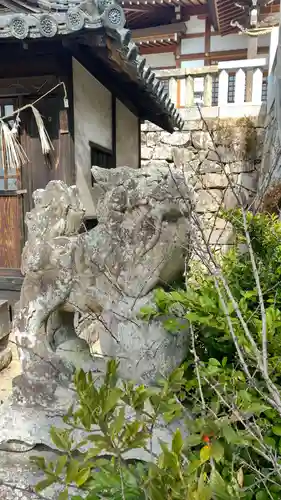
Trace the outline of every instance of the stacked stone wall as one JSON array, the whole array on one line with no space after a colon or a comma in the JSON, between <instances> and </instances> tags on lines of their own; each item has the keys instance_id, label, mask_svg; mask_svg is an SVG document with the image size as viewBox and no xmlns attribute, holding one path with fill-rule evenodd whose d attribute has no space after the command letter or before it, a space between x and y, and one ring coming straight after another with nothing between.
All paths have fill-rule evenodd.
<instances>
[{"instance_id":1,"label":"stacked stone wall","mask_svg":"<svg viewBox=\"0 0 281 500\"><path fill-rule=\"evenodd\" d=\"M218 211L222 208L231 209L238 205L236 194L245 207L250 207L254 201L256 195L261 164L265 130L261 120L249 118L221 120L216 119L207 121L199 120L185 122L183 131L170 134L147 122L142 125L141 137L142 147L141 152L142 166L159 165L159 167L169 164L185 170L186 174L191 177L197 194L197 212L202 216L211 245L220 247L231 244L232 232L224 220L218 217ZM234 187L236 195L232 191Z\"/></svg>"}]
</instances>

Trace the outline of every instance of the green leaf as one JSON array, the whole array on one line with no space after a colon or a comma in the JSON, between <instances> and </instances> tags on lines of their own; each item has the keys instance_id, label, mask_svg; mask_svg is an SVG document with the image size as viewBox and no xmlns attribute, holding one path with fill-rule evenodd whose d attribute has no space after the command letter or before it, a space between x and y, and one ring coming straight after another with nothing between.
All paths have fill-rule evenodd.
<instances>
[{"instance_id":1,"label":"green leaf","mask_svg":"<svg viewBox=\"0 0 281 500\"><path fill-rule=\"evenodd\" d=\"M118 435L121 431L124 425L125 421L125 408L126 407L122 406L119 411L119 412L115 418L113 423L112 424L111 429Z\"/></svg>"},{"instance_id":2,"label":"green leaf","mask_svg":"<svg viewBox=\"0 0 281 500\"><path fill-rule=\"evenodd\" d=\"M194 473L202 464L201 460L192 460L188 465L187 470L187 474L190 475Z\"/></svg>"},{"instance_id":3,"label":"green leaf","mask_svg":"<svg viewBox=\"0 0 281 500\"><path fill-rule=\"evenodd\" d=\"M200 451L200 457L201 463L203 463L209 460L211 455L211 448L208 446L204 446Z\"/></svg>"},{"instance_id":4,"label":"green leaf","mask_svg":"<svg viewBox=\"0 0 281 500\"><path fill-rule=\"evenodd\" d=\"M110 390L107 396L107 398L104 407L104 413L106 414L110 412L116 405L122 394L122 390L117 388L113 388L115 389Z\"/></svg>"},{"instance_id":5,"label":"green leaf","mask_svg":"<svg viewBox=\"0 0 281 500\"><path fill-rule=\"evenodd\" d=\"M179 429L177 429L173 437L172 446L172 451L178 455L180 454L183 447L183 441L181 433Z\"/></svg>"},{"instance_id":6,"label":"green leaf","mask_svg":"<svg viewBox=\"0 0 281 500\"><path fill-rule=\"evenodd\" d=\"M64 491L60 493L57 500L68 500L68 489L65 489Z\"/></svg>"},{"instance_id":7,"label":"green leaf","mask_svg":"<svg viewBox=\"0 0 281 500\"><path fill-rule=\"evenodd\" d=\"M214 498L214 500L233 500L227 491L227 487L225 482L219 473L214 469L213 469L210 476L210 485Z\"/></svg>"},{"instance_id":8,"label":"green leaf","mask_svg":"<svg viewBox=\"0 0 281 500\"><path fill-rule=\"evenodd\" d=\"M65 451L69 451L71 446L69 437L70 433L71 432L65 429L58 429L54 427L51 427L50 432L50 436L53 442L57 448Z\"/></svg>"},{"instance_id":9,"label":"green leaf","mask_svg":"<svg viewBox=\"0 0 281 500\"><path fill-rule=\"evenodd\" d=\"M263 491L259 491L256 495L256 500L269 500L269 497L266 491L267 490L261 490Z\"/></svg>"},{"instance_id":10,"label":"green leaf","mask_svg":"<svg viewBox=\"0 0 281 500\"><path fill-rule=\"evenodd\" d=\"M196 446L202 443L202 439L201 435L197 434L191 434L185 438L185 446L187 447L191 447Z\"/></svg>"},{"instance_id":11,"label":"green leaf","mask_svg":"<svg viewBox=\"0 0 281 500\"><path fill-rule=\"evenodd\" d=\"M237 441L238 437L236 431L229 425L225 425L222 429L223 435L224 437L228 443L229 444L235 444Z\"/></svg>"},{"instance_id":12,"label":"green leaf","mask_svg":"<svg viewBox=\"0 0 281 500\"><path fill-rule=\"evenodd\" d=\"M224 448L222 444L218 441L216 439L211 445L211 456L216 462L220 462L224 457Z\"/></svg>"},{"instance_id":13,"label":"green leaf","mask_svg":"<svg viewBox=\"0 0 281 500\"><path fill-rule=\"evenodd\" d=\"M78 461L74 459L71 459L68 465L67 470L66 480L66 484L69 484L75 481L78 474L80 465Z\"/></svg>"},{"instance_id":14,"label":"green leaf","mask_svg":"<svg viewBox=\"0 0 281 500\"><path fill-rule=\"evenodd\" d=\"M68 456L64 455L58 458L55 471L55 474L58 476L62 473L65 466L67 462L67 457Z\"/></svg>"},{"instance_id":15,"label":"green leaf","mask_svg":"<svg viewBox=\"0 0 281 500\"><path fill-rule=\"evenodd\" d=\"M281 425L275 425L277 426L273 426L272 429L273 434L275 434L277 436L281 436Z\"/></svg>"},{"instance_id":16,"label":"green leaf","mask_svg":"<svg viewBox=\"0 0 281 500\"><path fill-rule=\"evenodd\" d=\"M75 482L78 487L82 486L88 479L90 475L91 471L91 470L88 466L88 468L81 469L77 475L75 479Z\"/></svg>"},{"instance_id":17,"label":"green leaf","mask_svg":"<svg viewBox=\"0 0 281 500\"><path fill-rule=\"evenodd\" d=\"M46 463L44 458L43 457L35 456L31 456L29 459L31 462L37 465L37 467L44 471L46 468Z\"/></svg>"},{"instance_id":18,"label":"green leaf","mask_svg":"<svg viewBox=\"0 0 281 500\"><path fill-rule=\"evenodd\" d=\"M35 487L35 491L38 493L42 491L56 482L56 478L53 476L51 476L47 478L38 483Z\"/></svg>"}]
</instances>

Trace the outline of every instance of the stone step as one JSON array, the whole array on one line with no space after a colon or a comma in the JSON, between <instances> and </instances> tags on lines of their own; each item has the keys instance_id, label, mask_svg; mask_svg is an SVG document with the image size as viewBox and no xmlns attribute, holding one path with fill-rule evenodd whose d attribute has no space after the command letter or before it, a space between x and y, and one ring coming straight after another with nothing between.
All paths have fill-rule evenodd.
<instances>
[{"instance_id":1,"label":"stone step","mask_svg":"<svg viewBox=\"0 0 281 500\"><path fill-rule=\"evenodd\" d=\"M10 322L9 305L8 300L0 300L0 341L9 335L11 328Z\"/></svg>"}]
</instances>

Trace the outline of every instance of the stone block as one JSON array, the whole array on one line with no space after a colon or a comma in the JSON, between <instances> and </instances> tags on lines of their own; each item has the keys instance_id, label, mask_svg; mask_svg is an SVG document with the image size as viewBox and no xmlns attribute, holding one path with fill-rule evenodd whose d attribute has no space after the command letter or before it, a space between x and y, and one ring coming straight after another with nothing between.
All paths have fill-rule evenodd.
<instances>
[{"instance_id":1,"label":"stone block","mask_svg":"<svg viewBox=\"0 0 281 500\"><path fill-rule=\"evenodd\" d=\"M255 193L257 189L258 178L258 174L257 172L253 172L251 173L240 173L237 179L237 183L240 187L252 192Z\"/></svg>"},{"instance_id":2,"label":"stone block","mask_svg":"<svg viewBox=\"0 0 281 500\"><path fill-rule=\"evenodd\" d=\"M159 142L161 133L159 132L148 132L146 135L146 143L148 147L152 147L153 149Z\"/></svg>"},{"instance_id":3,"label":"stone block","mask_svg":"<svg viewBox=\"0 0 281 500\"><path fill-rule=\"evenodd\" d=\"M226 174L227 173L239 173L237 174L244 172L253 172L255 169L255 164L253 161L241 160L239 161L231 162L225 165Z\"/></svg>"},{"instance_id":4,"label":"stone block","mask_svg":"<svg viewBox=\"0 0 281 500\"><path fill-rule=\"evenodd\" d=\"M219 228L216 226L213 228L209 228L204 231L206 237L211 245L228 245L232 243L233 242L234 234L233 230L230 224L225 223L225 227Z\"/></svg>"},{"instance_id":5,"label":"stone block","mask_svg":"<svg viewBox=\"0 0 281 500\"><path fill-rule=\"evenodd\" d=\"M218 161L213 161L209 159L205 159L201 162L200 169L200 173L216 173L223 172L223 165L217 162Z\"/></svg>"},{"instance_id":6,"label":"stone block","mask_svg":"<svg viewBox=\"0 0 281 500\"><path fill-rule=\"evenodd\" d=\"M10 348L7 348L2 351L0 351L0 372L9 366L12 360L12 353Z\"/></svg>"},{"instance_id":7,"label":"stone block","mask_svg":"<svg viewBox=\"0 0 281 500\"><path fill-rule=\"evenodd\" d=\"M10 332L10 318L8 302L7 300L0 300L0 340L4 339Z\"/></svg>"},{"instance_id":8,"label":"stone block","mask_svg":"<svg viewBox=\"0 0 281 500\"><path fill-rule=\"evenodd\" d=\"M141 144L142 146L146 144L147 140L147 135L149 135L144 132L141 132Z\"/></svg>"},{"instance_id":9,"label":"stone block","mask_svg":"<svg viewBox=\"0 0 281 500\"><path fill-rule=\"evenodd\" d=\"M222 206L222 202L224 193L223 190L213 189L209 190L209 191L202 189L197 191L197 198L196 211L199 213L203 213L208 211L211 212L215 212Z\"/></svg>"},{"instance_id":10,"label":"stone block","mask_svg":"<svg viewBox=\"0 0 281 500\"><path fill-rule=\"evenodd\" d=\"M209 189L210 188L216 188L220 189L225 188L228 186L229 182L226 176L227 175L216 173L207 173L202 176L202 183L204 187L205 188Z\"/></svg>"},{"instance_id":11,"label":"stone block","mask_svg":"<svg viewBox=\"0 0 281 500\"><path fill-rule=\"evenodd\" d=\"M207 150L201 150L199 151L198 152L198 159L202 162L206 159L208 152Z\"/></svg>"},{"instance_id":12,"label":"stone block","mask_svg":"<svg viewBox=\"0 0 281 500\"><path fill-rule=\"evenodd\" d=\"M149 168L155 168L153 167L162 168L167 168L168 166L168 162L164 160L156 160L152 159L154 160L148 160L140 162L142 163L142 167Z\"/></svg>"},{"instance_id":13,"label":"stone block","mask_svg":"<svg viewBox=\"0 0 281 500\"><path fill-rule=\"evenodd\" d=\"M152 159L153 153L153 148L151 148L146 146L142 146L141 151L141 155L142 159L147 160L148 160Z\"/></svg>"},{"instance_id":14,"label":"stone block","mask_svg":"<svg viewBox=\"0 0 281 500\"><path fill-rule=\"evenodd\" d=\"M191 161L196 159L197 153L196 155L196 150L193 148L178 148L174 147L173 149L172 147L172 154L173 160L175 164L178 168L184 165L186 165Z\"/></svg>"},{"instance_id":15,"label":"stone block","mask_svg":"<svg viewBox=\"0 0 281 500\"><path fill-rule=\"evenodd\" d=\"M209 132L204 131L200 130L202 131L197 131L192 133L192 143L195 148L199 150L206 150L214 148L212 138Z\"/></svg>"},{"instance_id":16,"label":"stone block","mask_svg":"<svg viewBox=\"0 0 281 500\"><path fill-rule=\"evenodd\" d=\"M217 146L214 150L214 146L212 146L212 148L208 153L207 159L212 161L225 163L234 162L240 159L239 155L232 149L228 148L224 146Z\"/></svg>"},{"instance_id":17,"label":"stone block","mask_svg":"<svg viewBox=\"0 0 281 500\"><path fill-rule=\"evenodd\" d=\"M145 121L145 122L141 124L141 131L146 132L159 132L163 130L158 126L157 125L152 123L148 121Z\"/></svg>"},{"instance_id":18,"label":"stone block","mask_svg":"<svg viewBox=\"0 0 281 500\"><path fill-rule=\"evenodd\" d=\"M255 191L251 191L237 184L234 188L234 189L229 187L226 190L224 201L225 208L228 210L241 206L241 205L246 208L253 200L255 195Z\"/></svg>"},{"instance_id":19,"label":"stone block","mask_svg":"<svg viewBox=\"0 0 281 500\"><path fill-rule=\"evenodd\" d=\"M165 144L172 146L189 146L191 143L191 133L189 132L175 132L172 134L167 133L169 132L162 132L160 137L160 141Z\"/></svg>"},{"instance_id":20,"label":"stone block","mask_svg":"<svg viewBox=\"0 0 281 500\"><path fill-rule=\"evenodd\" d=\"M153 159L162 160L172 161L172 148L169 146L165 144L161 144L161 145L155 147L154 151L153 152Z\"/></svg>"},{"instance_id":21,"label":"stone block","mask_svg":"<svg viewBox=\"0 0 281 500\"><path fill-rule=\"evenodd\" d=\"M199 119L200 120L188 120L184 122L183 131L198 131L202 130L203 126L203 121Z\"/></svg>"}]
</instances>

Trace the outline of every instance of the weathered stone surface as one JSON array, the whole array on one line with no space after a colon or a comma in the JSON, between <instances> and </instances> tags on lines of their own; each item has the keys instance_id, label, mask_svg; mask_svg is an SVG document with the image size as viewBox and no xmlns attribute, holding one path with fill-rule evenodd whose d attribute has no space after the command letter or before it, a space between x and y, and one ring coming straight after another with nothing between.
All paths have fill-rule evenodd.
<instances>
[{"instance_id":1,"label":"weathered stone surface","mask_svg":"<svg viewBox=\"0 0 281 500\"><path fill-rule=\"evenodd\" d=\"M0 300L0 341L7 336L10 332L11 327L10 326L10 318L8 302L7 300Z\"/></svg>"},{"instance_id":2,"label":"weathered stone surface","mask_svg":"<svg viewBox=\"0 0 281 500\"><path fill-rule=\"evenodd\" d=\"M212 161L208 159L205 159L201 162L200 167L200 173L210 173L223 172L223 168L222 164L217 162L218 161Z\"/></svg>"},{"instance_id":3,"label":"weathered stone surface","mask_svg":"<svg viewBox=\"0 0 281 500\"><path fill-rule=\"evenodd\" d=\"M237 177L237 185L238 185L252 192L252 193L256 193L257 188L258 174L256 171L252 173L240 173Z\"/></svg>"},{"instance_id":4,"label":"weathered stone surface","mask_svg":"<svg viewBox=\"0 0 281 500\"><path fill-rule=\"evenodd\" d=\"M229 183L227 178L226 175L222 174L214 173L207 173L203 175L202 176L202 181L203 187L207 189L211 188L215 188L222 189L227 187Z\"/></svg>"},{"instance_id":5,"label":"weathered stone surface","mask_svg":"<svg viewBox=\"0 0 281 500\"><path fill-rule=\"evenodd\" d=\"M152 159L154 149L152 147L144 146L142 148L142 157L144 160L148 160Z\"/></svg>"},{"instance_id":6,"label":"weathered stone surface","mask_svg":"<svg viewBox=\"0 0 281 500\"><path fill-rule=\"evenodd\" d=\"M184 169L185 175L197 191L202 189L226 189L229 181L226 176L233 175L232 180L235 184L240 184L240 179L235 175L243 173L252 175L255 180L255 172L258 171L260 176L264 177L263 173L267 168L267 164L277 163L270 145L275 141L273 137L276 132L276 125L271 125L272 131L269 142L263 123L264 117L260 120L243 118L239 119L207 119L207 128L201 119L195 120L192 117L189 121L186 114L186 121L182 131L171 135L165 132L154 131L146 132L150 147L158 146L160 140L170 145L174 141L172 149L172 161L169 156L169 152L165 152L166 159L178 168ZM257 181L245 181L246 192L239 190L245 205L249 204L253 197L253 193L257 188ZM237 206L230 191L227 191L226 206ZM263 161L261 166L261 154L266 142L269 153L263 156ZM279 178L281 169L275 168L274 173L274 179ZM187 145L183 145L186 138L185 134L190 134L191 140ZM152 158L156 158L158 151L162 158L163 153L156 150ZM220 174L216 176L208 176L204 178L204 174ZM213 213L213 203L209 210ZM148 160L144 164L148 166ZM208 194L204 197L209 199ZM199 211L203 208L199 206Z\"/></svg>"},{"instance_id":7,"label":"weathered stone surface","mask_svg":"<svg viewBox=\"0 0 281 500\"><path fill-rule=\"evenodd\" d=\"M83 345L75 347L75 335L84 341L99 364L103 355L105 359L115 354L120 360L120 375L124 378L136 377L136 381L152 382L159 372L168 373L180 363L186 353L187 332L174 338L163 329L160 323L154 322L149 326L137 316L141 306L152 302L152 296L148 294L156 285L173 281L183 272L190 241L189 226L187 222L194 207L192 190L187 183L184 172L174 167L160 167L151 165L148 169L133 170L127 167L110 170L92 167L95 184L102 194L97 201L97 213L98 225L88 233L77 234L84 213L74 187L68 188L61 182L50 182L45 190L36 191L34 195L35 207L27 217L28 230L28 240L23 253L22 269L25 276L21 295L20 310L14 325L24 365L28 366L35 355L45 358L53 351L60 352L64 358L73 363L73 353L67 354L70 345L79 351L79 359L90 362L88 353L83 354ZM71 325L63 315L63 311L80 313L80 318ZM44 326L47 320L46 332Z\"/></svg>"},{"instance_id":8,"label":"weathered stone surface","mask_svg":"<svg viewBox=\"0 0 281 500\"><path fill-rule=\"evenodd\" d=\"M9 366L12 360L12 353L10 348L7 348L1 351L0 352L0 372Z\"/></svg>"},{"instance_id":9,"label":"weathered stone surface","mask_svg":"<svg viewBox=\"0 0 281 500\"><path fill-rule=\"evenodd\" d=\"M240 173L244 172L247 173L254 172L256 168L255 169L255 164L253 161L241 160L242 161L238 161L230 163L225 165L225 169L227 173Z\"/></svg>"},{"instance_id":10,"label":"weathered stone surface","mask_svg":"<svg viewBox=\"0 0 281 500\"><path fill-rule=\"evenodd\" d=\"M43 477L42 473L28 460L33 455L43 456L47 462L56 460L61 453L50 438L50 427L68 428L61 418L72 404L77 405L76 397L71 382L71 371L53 354L48 360L31 364L27 372L15 379L13 398L0 406L0 424L1 428L0 441L0 500L34 500L39 497L33 495L33 488ZM158 419L154 427L152 435L152 455L144 449L136 449L124 454L124 458L139 459L146 461L154 460L153 455L160 452L160 440L171 446L173 432L179 427L182 431L183 436L187 435L182 422L177 421L166 426L162 419ZM61 489L60 484L44 490L44 499L56 500ZM84 431L76 429L73 434L74 442L81 442L88 434ZM125 406L126 419L131 420L135 415L131 408ZM72 486L69 492L71 496L79 493ZM97 373L97 385L101 383L102 377L101 373ZM85 451L90 447L84 444L79 450ZM90 433L99 431L98 427L93 427Z\"/></svg>"},{"instance_id":11,"label":"weathered stone surface","mask_svg":"<svg viewBox=\"0 0 281 500\"><path fill-rule=\"evenodd\" d=\"M192 133L192 143L195 148L199 150L200 149L206 150L214 148L213 141L211 136L209 132L200 130L202 131L197 131Z\"/></svg>"},{"instance_id":12,"label":"weathered stone surface","mask_svg":"<svg viewBox=\"0 0 281 500\"><path fill-rule=\"evenodd\" d=\"M215 148L212 146L209 151L207 157L207 159L213 161L226 163L238 161L240 159L239 156L235 150L220 145Z\"/></svg>"},{"instance_id":13,"label":"weathered stone surface","mask_svg":"<svg viewBox=\"0 0 281 500\"><path fill-rule=\"evenodd\" d=\"M166 144L163 144L155 146L153 153L153 159L160 160L164 160L171 161L172 159L172 148Z\"/></svg>"},{"instance_id":14,"label":"weathered stone surface","mask_svg":"<svg viewBox=\"0 0 281 500\"><path fill-rule=\"evenodd\" d=\"M233 241L234 234L232 228L228 225L224 225L226 226L222 228L218 228L215 226L214 228L206 229L205 231L205 235L210 245L228 245L232 243Z\"/></svg>"},{"instance_id":15,"label":"weathered stone surface","mask_svg":"<svg viewBox=\"0 0 281 500\"><path fill-rule=\"evenodd\" d=\"M172 134L167 133L169 132L163 132L160 139L162 143L172 146L189 146L191 143L191 134L188 132L175 132Z\"/></svg>"},{"instance_id":16,"label":"weathered stone surface","mask_svg":"<svg viewBox=\"0 0 281 500\"><path fill-rule=\"evenodd\" d=\"M162 168L167 168L169 167L169 163L167 161L163 160L142 160L141 165L142 168L149 168L153 167L154 168L156 167L161 169Z\"/></svg>"},{"instance_id":17,"label":"weathered stone surface","mask_svg":"<svg viewBox=\"0 0 281 500\"><path fill-rule=\"evenodd\" d=\"M188 163L196 158L197 154L196 150L193 148L173 148L172 151L172 157L174 162L177 167L181 167L188 164Z\"/></svg>"},{"instance_id":18,"label":"weathered stone surface","mask_svg":"<svg viewBox=\"0 0 281 500\"><path fill-rule=\"evenodd\" d=\"M197 191L197 200L196 211L199 213L203 213L207 211L214 212L218 210L221 206L222 201L224 194L225 193L221 190L214 189L207 191L203 189L201 189Z\"/></svg>"},{"instance_id":19,"label":"weathered stone surface","mask_svg":"<svg viewBox=\"0 0 281 500\"><path fill-rule=\"evenodd\" d=\"M153 147L154 149L156 145L159 144L160 140L161 132L148 132L146 135L146 142L148 147Z\"/></svg>"},{"instance_id":20,"label":"weathered stone surface","mask_svg":"<svg viewBox=\"0 0 281 500\"><path fill-rule=\"evenodd\" d=\"M147 132L151 131L156 132L160 132L163 130L158 126L150 122L147 121L141 124L141 131Z\"/></svg>"},{"instance_id":21,"label":"weathered stone surface","mask_svg":"<svg viewBox=\"0 0 281 500\"><path fill-rule=\"evenodd\" d=\"M183 131L201 131L203 127L203 121L199 119L200 120L186 120L183 127Z\"/></svg>"}]
</instances>

